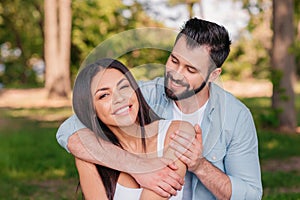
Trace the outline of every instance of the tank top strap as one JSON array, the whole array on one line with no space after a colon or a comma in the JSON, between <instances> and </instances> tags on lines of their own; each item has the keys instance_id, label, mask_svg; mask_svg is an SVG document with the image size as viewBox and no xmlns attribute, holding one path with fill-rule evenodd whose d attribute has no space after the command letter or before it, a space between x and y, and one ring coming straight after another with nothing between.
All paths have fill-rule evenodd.
<instances>
[{"instance_id":1,"label":"tank top strap","mask_svg":"<svg viewBox=\"0 0 300 200\"><path fill-rule=\"evenodd\" d=\"M157 143L157 155L158 157L162 157L163 155L164 146L165 138L167 134L168 129L172 121L173 120L160 120L159 122Z\"/></svg>"}]
</instances>

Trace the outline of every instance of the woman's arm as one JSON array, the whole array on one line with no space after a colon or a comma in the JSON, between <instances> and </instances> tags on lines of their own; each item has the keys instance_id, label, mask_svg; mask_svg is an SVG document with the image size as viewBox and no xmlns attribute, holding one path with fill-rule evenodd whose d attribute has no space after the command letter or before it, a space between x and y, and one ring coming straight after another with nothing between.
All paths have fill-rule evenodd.
<instances>
[{"instance_id":1,"label":"woman's arm","mask_svg":"<svg viewBox=\"0 0 300 200\"><path fill-rule=\"evenodd\" d=\"M184 163L177 158L174 153L175 153L174 149L170 148L169 145L170 140L171 142L170 135L176 131L181 131L186 133L187 134L195 135L195 131L193 127L190 123L181 121L172 121L166 135L164 146L164 157L165 157L174 161L174 162L178 168L175 172L181 177L184 179L186 173L187 167ZM144 188L140 198L142 200L160 200L167 199L169 198L165 198L158 195L152 191Z\"/></svg>"},{"instance_id":2,"label":"woman's arm","mask_svg":"<svg viewBox=\"0 0 300 200\"><path fill-rule=\"evenodd\" d=\"M86 200L95 199L107 200L105 189L99 174L96 168L95 164L94 164L75 158L75 162L79 176L81 189L83 193Z\"/></svg>"}]
</instances>

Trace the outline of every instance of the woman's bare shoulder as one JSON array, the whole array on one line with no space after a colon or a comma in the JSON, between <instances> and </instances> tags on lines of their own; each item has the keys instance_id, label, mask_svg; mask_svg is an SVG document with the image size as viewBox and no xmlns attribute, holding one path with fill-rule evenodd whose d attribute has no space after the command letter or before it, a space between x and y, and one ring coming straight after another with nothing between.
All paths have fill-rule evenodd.
<instances>
[{"instance_id":1,"label":"woman's bare shoulder","mask_svg":"<svg viewBox=\"0 0 300 200\"><path fill-rule=\"evenodd\" d=\"M195 131L193 125L190 123L186 121L178 120L173 120L170 125L169 130L170 131L182 131L188 133L186 134L190 134L195 135Z\"/></svg>"}]
</instances>

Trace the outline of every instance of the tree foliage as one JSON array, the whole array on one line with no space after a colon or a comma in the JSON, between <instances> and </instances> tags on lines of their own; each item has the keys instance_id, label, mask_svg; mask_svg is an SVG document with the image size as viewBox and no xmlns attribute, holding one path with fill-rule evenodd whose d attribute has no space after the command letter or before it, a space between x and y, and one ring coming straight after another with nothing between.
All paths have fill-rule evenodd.
<instances>
[{"instance_id":1,"label":"tree foliage","mask_svg":"<svg viewBox=\"0 0 300 200\"><path fill-rule=\"evenodd\" d=\"M249 17L249 21L246 29L240 32L240 37L238 41L234 41L232 51L227 62L224 67L225 71L224 75L225 79L235 79L239 80L252 79L254 78L259 79L266 79L270 77L270 53L272 45L272 32L271 25L272 9L272 5L270 0L256 0L258 1L241 0L244 6L243 7L248 13Z\"/></svg>"},{"instance_id":2,"label":"tree foliage","mask_svg":"<svg viewBox=\"0 0 300 200\"><path fill-rule=\"evenodd\" d=\"M248 13L250 18L246 29L241 31L239 40L234 42L233 47L228 60L225 64L224 70L225 68L224 79L236 79L240 80L256 78L261 79L269 79L271 76L271 62L270 58L272 47L272 39L273 35L272 24L272 8L273 10L272 0L233 0L235 1L239 1L243 3L243 7ZM300 75L300 1L295 0L294 3L294 30L296 37L292 46L290 49L294 54L296 58L297 67L297 74Z\"/></svg>"},{"instance_id":3,"label":"tree foliage","mask_svg":"<svg viewBox=\"0 0 300 200\"><path fill-rule=\"evenodd\" d=\"M43 58L43 15L42 11L43 9L41 0L33 0L29 1L19 0L2 0L0 3L0 43L1 47L0 54L0 64L5 65L5 74L0 75L0 81L6 85L10 85L14 86L28 84L32 86L37 83L34 72L32 68L36 58Z\"/></svg>"},{"instance_id":4,"label":"tree foliage","mask_svg":"<svg viewBox=\"0 0 300 200\"><path fill-rule=\"evenodd\" d=\"M162 24L156 22L147 16L142 7L139 3L135 1L128 5L123 4L122 1L73 1L73 18L72 41L72 64L75 65L73 72L76 72L81 62L83 62L91 51L100 44L114 35L134 28L151 27L162 27ZM141 51L137 50L134 52L128 52L128 54L136 53L135 54L134 60L124 56L123 61L130 67L134 67L137 63L133 61L139 60L140 62L145 63L152 56L145 56L139 53ZM156 55L153 61L157 61L165 59L165 54L161 57L159 53L155 51L151 52ZM119 44L122 44L121 40ZM74 76L77 73L73 73Z\"/></svg>"},{"instance_id":5,"label":"tree foliage","mask_svg":"<svg viewBox=\"0 0 300 200\"><path fill-rule=\"evenodd\" d=\"M2 83L7 87L21 87L25 85L28 87L37 86L41 86L45 83L43 79L37 79L34 68L37 63L41 64L44 59L43 45L44 41L43 24L44 17L43 4L43 0L2 0L0 3L0 41L1 49L5 49L0 51L0 64L5 65L5 71L0 73L0 83ZM81 63L95 47L115 34L127 30L144 27L162 27L162 24L151 19L144 11L142 5L133 0L130 4L125 4L120 0L109 1L87 0L72 0L72 21L71 56L71 73L73 80ZM140 54L135 51L135 55L142 55L135 59L145 61L150 58L155 62L164 62L166 58L166 54L162 54L157 51L152 51L150 56L144 56L142 52ZM125 56L123 59L126 64L134 65L131 58L131 60ZM21 52L21 55L15 55L14 52Z\"/></svg>"},{"instance_id":6,"label":"tree foliage","mask_svg":"<svg viewBox=\"0 0 300 200\"><path fill-rule=\"evenodd\" d=\"M44 40L43 25L43 0L2 0L0 3L0 43L1 47L0 54L0 83L4 83L6 87L35 86L41 86L44 84L43 79L37 79L33 69L39 62L41 66L44 59L43 44ZM115 34L135 28L146 27L162 27L162 24L151 19L146 12L147 6L138 3L151 4L147 1L126 1L118 0L110 1L84 0L72 0L72 32L71 55L71 70L72 80L76 75L81 63L95 47ZM266 78L270 78L270 58L272 31L271 18L272 7L271 0L232 0L242 2L250 17L248 25L246 29L241 31L239 40L234 42L230 56L224 67L223 78L227 79ZM163 53L156 50L147 50L130 52L121 59L130 66L135 66L141 63L146 63L148 58L152 62L164 63L167 57L167 52ZM291 49L294 53L296 57L298 75L300 71L300 5L299 1L295 1L294 12L295 31L297 35L295 43ZM169 2L185 4L183 3L198 3L202 1L181 1L170 0ZM2 63L6 68L5 72L1 71Z\"/></svg>"}]
</instances>

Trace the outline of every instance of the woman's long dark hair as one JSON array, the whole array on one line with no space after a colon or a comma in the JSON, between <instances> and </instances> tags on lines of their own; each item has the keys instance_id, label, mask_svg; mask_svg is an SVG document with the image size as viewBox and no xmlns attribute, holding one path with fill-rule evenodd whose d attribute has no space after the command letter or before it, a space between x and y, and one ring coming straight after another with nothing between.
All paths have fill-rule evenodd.
<instances>
[{"instance_id":1,"label":"woman's long dark hair","mask_svg":"<svg viewBox=\"0 0 300 200\"><path fill-rule=\"evenodd\" d=\"M81 70L77 76L73 90L73 109L78 118L85 126L93 131L97 136L118 146L122 149L122 147L118 139L114 134L97 116L93 103L93 99L91 91L91 83L94 76L99 72L106 69L115 69L120 71L128 80L131 86L134 90L137 96L139 102L138 121L140 125L141 129L141 140L144 150L146 150L145 131L144 126L152 122L161 119L150 107L145 100L134 78L128 68L120 62L116 60L108 58L104 58L99 60L94 63L88 65ZM108 199L112 200L115 192L117 182L120 172L116 170L105 167L96 164L96 166L100 175L105 188Z\"/></svg>"}]
</instances>

